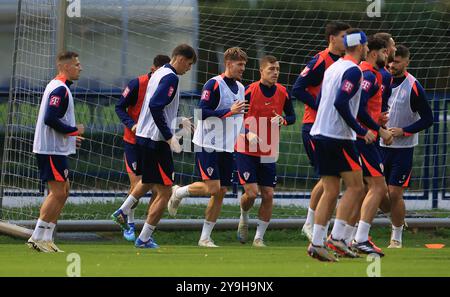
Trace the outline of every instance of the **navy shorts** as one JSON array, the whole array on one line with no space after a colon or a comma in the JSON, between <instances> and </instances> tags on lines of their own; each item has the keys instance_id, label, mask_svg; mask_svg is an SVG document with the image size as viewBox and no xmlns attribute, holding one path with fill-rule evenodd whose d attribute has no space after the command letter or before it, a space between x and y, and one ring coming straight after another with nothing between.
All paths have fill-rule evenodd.
<instances>
[{"instance_id":1,"label":"navy shorts","mask_svg":"<svg viewBox=\"0 0 450 297\"><path fill-rule=\"evenodd\" d=\"M126 168L127 173L134 173L136 176L137 167L138 153L138 149L136 144L132 144L125 141L124 142L124 160Z\"/></svg>"},{"instance_id":2,"label":"navy shorts","mask_svg":"<svg viewBox=\"0 0 450 297\"><path fill-rule=\"evenodd\" d=\"M302 137L304 148L309 160L311 165L314 167L314 154L315 146L313 140L313 139L310 134L310 130L311 130L313 124L303 124L302 129Z\"/></svg>"},{"instance_id":3,"label":"navy shorts","mask_svg":"<svg viewBox=\"0 0 450 297\"><path fill-rule=\"evenodd\" d=\"M362 170L359 155L354 141L350 140L343 140L320 136L314 137L315 152L314 156L316 173L321 176L340 176L340 173L345 172Z\"/></svg>"},{"instance_id":4,"label":"navy shorts","mask_svg":"<svg viewBox=\"0 0 450 297\"><path fill-rule=\"evenodd\" d=\"M234 166L233 153L227 152L218 152L214 151L210 152L203 150L200 152L195 152L195 162L198 173L203 181L208 180L220 180L221 186L231 186L232 182Z\"/></svg>"},{"instance_id":5,"label":"navy shorts","mask_svg":"<svg viewBox=\"0 0 450 297\"><path fill-rule=\"evenodd\" d=\"M383 157L384 171L386 179L388 185L403 187L408 187L410 182L411 175L413 162L413 156L414 148L396 148L382 147L383 153Z\"/></svg>"},{"instance_id":6,"label":"navy shorts","mask_svg":"<svg viewBox=\"0 0 450 297\"><path fill-rule=\"evenodd\" d=\"M240 153L235 153L237 170L240 184L243 185L245 184L256 183L260 186L275 187L277 182L276 169L276 163L274 162L266 163L261 161L261 157L248 155Z\"/></svg>"},{"instance_id":7,"label":"navy shorts","mask_svg":"<svg viewBox=\"0 0 450 297\"><path fill-rule=\"evenodd\" d=\"M361 158L362 163L363 175L369 177L379 177L384 176L383 161L380 153L379 148L375 143L370 144L366 144L363 139L358 138L356 141L356 146L358 151Z\"/></svg>"},{"instance_id":8,"label":"navy shorts","mask_svg":"<svg viewBox=\"0 0 450 297\"><path fill-rule=\"evenodd\" d=\"M54 155L36 154L38 164L38 168L40 173L40 179L43 181L54 181L65 182L68 178L69 173L68 166L68 160L67 156L59 155Z\"/></svg>"},{"instance_id":9,"label":"navy shorts","mask_svg":"<svg viewBox=\"0 0 450 297\"><path fill-rule=\"evenodd\" d=\"M156 141L149 145L137 144L138 151L138 155L136 175L142 175L142 183L149 183L170 186L173 184L174 178L174 169L172 152L168 143L164 141Z\"/></svg>"}]
</instances>

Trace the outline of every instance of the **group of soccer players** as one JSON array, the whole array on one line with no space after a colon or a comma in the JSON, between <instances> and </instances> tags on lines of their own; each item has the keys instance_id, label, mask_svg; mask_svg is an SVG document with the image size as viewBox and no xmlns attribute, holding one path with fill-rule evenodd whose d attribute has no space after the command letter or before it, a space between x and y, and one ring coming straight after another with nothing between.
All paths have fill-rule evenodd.
<instances>
[{"instance_id":1,"label":"group of soccer players","mask_svg":"<svg viewBox=\"0 0 450 297\"><path fill-rule=\"evenodd\" d=\"M433 119L423 88L413 76L406 71L411 55L405 46L396 46L391 34L381 32L367 38L364 32L341 22L331 22L325 27L328 48L316 54L300 74L290 94L305 104L302 132L306 152L320 179L312 191L306 222L302 230L310 241L307 254L322 261L337 261L335 254L355 258L360 253L384 254L369 238L370 225L379 208L391 215L393 228L390 247L400 247L405 215L403 192L410 182L414 146L418 143L418 132L431 126ZM124 125L124 159L130 180L130 193L120 208L110 216L121 226L125 238L140 248L157 248L153 233L166 208L171 216L175 216L183 198L190 196L211 196L205 211L205 219L198 245L204 247L218 247L210 237L220 213L224 196L232 184L234 167L238 168L237 177L245 191L240 200L241 212L237 234L240 243L248 242L249 212L259 194L261 199L253 247L265 247L264 235L271 219L275 186L280 127L296 123L296 117L289 92L279 83L280 65L276 57L268 55L259 60L260 80L245 87L241 82L248 58L246 53L238 47L229 48L224 54L225 72L205 82L198 106L199 115L193 138L196 168L201 181L180 187L174 184L174 168L172 154L182 152L179 138L194 127L188 117L178 117L180 95L179 76L185 74L198 59L192 46L181 44L174 49L171 56L157 55L150 72L130 81L116 106L116 113ZM53 231L69 192L67 155L73 154L83 139L84 126L75 124L73 100L69 87L73 80L77 80L82 69L76 52L64 52L57 57L59 75L48 84L42 99L36 130L33 151L37 156L41 179L48 182L49 193L43 205L33 234L27 243L30 247L43 252L61 251L53 242ZM146 221L139 236L135 237L134 210L140 198L151 190L152 194ZM327 237L329 222L336 208L336 216L331 234ZM337 208L341 179L346 186Z\"/></svg>"}]
</instances>

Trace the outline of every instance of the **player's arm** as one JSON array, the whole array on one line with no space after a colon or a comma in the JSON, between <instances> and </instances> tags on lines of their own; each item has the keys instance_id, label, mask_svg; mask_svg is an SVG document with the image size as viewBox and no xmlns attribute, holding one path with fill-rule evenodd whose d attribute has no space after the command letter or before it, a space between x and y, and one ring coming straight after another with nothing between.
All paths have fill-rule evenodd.
<instances>
[{"instance_id":1,"label":"player's arm","mask_svg":"<svg viewBox=\"0 0 450 297\"><path fill-rule=\"evenodd\" d=\"M383 71L383 75L382 77L384 88L383 92L382 93L382 112L384 112L388 111L389 107L388 105L388 101L392 93L392 75L387 71Z\"/></svg>"},{"instance_id":2,"label":"player's arm","mask_svg":"<svg viewBox=\"0 0 450 297\"><path fill-rule=\"evenodd\" d=\"M292 101L289 95L289 93L286 97L283 108L284 116L283 115L284 120L283 125L291 125L295 123L296 119L295 111L293 105Z\"/></svg>"},{"instance_id":3,"label":"player's arm","mask_svg":"<svg viewBox=\"0 0 450 297\"><path fill-rule=\"evenodd\" d=\"M156 125L163 136L167 140L171 139L173 135L169 127L164 115L164 107L171 103L177 91L178 83L178 77L174 74L170 74L165 76L161 79L157 88L154 94L150 99L149 106L152 116Z\"/></svg>"},{"instance_id":4,"label":"player's arm","mask_svg":"<svg viewBox=\"0 0 450 297\"><path fill-rule=\"evenodd\" d=\"M217 110L216 109L220 101L220 91L217 80L211 79L205 85L202 91L201 99L199 103L199 107L202 112L202 120L212 117L224 118L232 115L231 108L228 108Z\"/></svg>"},{"instance_id":5,"label":"player's arm","mask_svg":"<svg viewBox=\"0 0 450 297\"><path fill-rule=\"evenodd\" d=\"M115 107L115 111L117 115L120 119L122 123L126 126L131 129L136 123L129 115L127 112L127 108L130 106L134 106L137 102L138 93L139 85L139 79L134 79L129 82L127 86L124 90L118 102Z\"/></svg>"},{"instance_id":6,"label":"player's arm","mask_svg":"<svg viewBox=\"0 0 450 297\"><path fill-rule=\"evenodd\" d=\"M411 98L410 102L411 110L419 113L420 119L412 124L408 126L403 128L403 136L410 136L428 128L433 125L433 116L431 108L426 97L425 91L421 85L416 81L413 89L411 93Z\"/></svg>"},{"instance_id":7,"label":"player's arm","mask_svg":"<svg viewBox=\"0 0 450 297\"><path fill-rule=\"evenodd\" d=\"M376 77L373 73L369 71L365 71L363 74L363 81L361 85L361 95L359 108L357 116L358 120L369 128L373 130L377 131L381 128L371 117L367 110L367 105L370 98L375 95L378 90L376 83Z\"/></svg>"},{"instance_id":8,"label":"player's arm","mask_svg":"<svg viewBox=\"0 0 450 297\"><path fill-rule=\"evenodd\" d=\"M337 93L336 98L334 102L335 107L344 120L358 135L363 136L367 134L367 130L362 127L353 116L350 109L349 102L359 89L360 85L360 81L362 76L361 72L358 67L351 67L344 73L339 90Z\"/></svg>"},{"instance_id":9,"label":"player's arm","mask_svg":"<svg viewBox=\"0 0 450 297\"><path fill-rule=\"evenodd\" d=\"M318 55L309 62L300 74L297 79L292 89L292 96L298 99L313 109L317 111L318 106L317 102L311 94L306 90L308 86L316 86L320 84L323 78L325 70L325 62L323 61L319 63L318 60Z\"/></svg>"},{"instance_id":10,"label":"player's arm","mask_svg":"<svg viewBox=\"0 0 450 297\"><path fill-rule=\"evenodd\" d=\"M78 128L73 126L67 125L60 120L66 113L68 106L69 99L67 90L64 86L60 86L54 90L50 93L49 98L45 112L44 123L58 132L70 136L75 136L79 134Z\"/></svg>"}]
</instances>

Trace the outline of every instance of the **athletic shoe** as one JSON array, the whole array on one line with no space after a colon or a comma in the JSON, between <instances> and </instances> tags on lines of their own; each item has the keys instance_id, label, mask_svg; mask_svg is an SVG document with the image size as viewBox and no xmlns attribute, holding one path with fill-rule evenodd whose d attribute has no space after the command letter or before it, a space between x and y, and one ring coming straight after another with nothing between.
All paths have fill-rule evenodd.
<instances>
[{"instance_id":1,"label":"athletic shoe","mask_svg":"<svg viewBox=\"0 0 450 297\"><path fill-rule=\"evenodd\" d=\"M395 248L400 249L398 248L402 248L402 242L395 240L391 240L390 243L391 244L387 247L390 249Z\"/></svg>"},{"instance_id":2,"label":"athletic shoe","mask_svg":"<svg viewBox=\"0 0 450 297\"><path fill-rule=\"evenodd\" d=\"M130 223L128 224L130 228L129 230L124 230L123 232L123 236L125 239L125 240L133 242L136 240L135 229L135 225L134 223Z\"/></svg>"},{"instance_id":3,"label":"athletic shoe","mask_svg":"<svg viewBox=\"0 0 450 297\"><path fill-rule=\"evenodd\" d=\"M323 246L316 246L311 243L308 248L307 251L308 255L320 261L331 262L338 262L339 260Z\"/></svg>"},{"instance_id":4,"label":"athletic shoe","mask_svg":"<svg viewBox=\"0 0 450 297\"><path fill-rule=\"evenodd\" d=\"M308 238L309 241L312 242L313 230L313 225L305 223L302 228L301 233Z\"/></svg>"},{"instance_id":5,"label":"athletic shoe","mask_svg":"<svg viewBox=\"0 0 450 297\"><path fill-rule=\"evenodd\" d=\"M368 240L367 241L359 243L360 242L353 241L352 246L352 248L357 250L359 253L366 254L373 254L373 253L377 254L381 257L385 256L384 255L380 248L377 247L372 241Z\"/></svg>"},{"instance_id":6,"label":"athletic shoe","mask_svg":"<svg viewBox=\"0 0 450 297\"><path fill-rule=\"evenodd\" d=\"M248 223L244 223L244 221L240 219L237 232L237 238L240 243L244 244L247 242L248 238Z\"/></svg>"},{"instance_id":7,"label":"athletic shoe","mask_svg":"<svg viewBox=\"0 0 450 297\"><path fill-rule=\"evenodd\" d=\"M127 215L125 215L121 209L117 209L111 216L111 219L116 223L123 229L121 230L129 230L130 228L127 222Z\"/></svg>"},{"instance_id":8,"label":"athletic shoe","mask_svg":"<svg viewBox=\"0 0 450 297\"><path fill-rule=\"evenodd\" d=\"M343 239L341 240L334 240L331 235L327 238L326 244L331 250L335 251L338 255L351 258L358 258L359 256L358 254L354 252L348 247Z\"/></svg>"},{"instance_id":9,"label":"athletic shoe","mask_svg":"<svg viewBox=\"0 0 450 297\"><path fill-rule=\"evenodd\" d=\"M258 238L254 240L252 246L253 244L253 248L254 247L262 248L267 247L263 240L263 239Z\"/></svg>"},{"instance_id":10,"label":"athletic shoe","mask_svg":"<svg viewBox=\"0 0 450 297\"><path fill-rule=\"evenodd\" d=\"M64 251L62 250L57 246L56 245L53 241L46 241L48 242L43 242L48 250L50 250L54 252L63 253Z\"/></svg>"},{"instance_id":11,"label":"athletic shoe","mask_svg":"<svg viewBox=\"0 0 450 297\"><path fill-rule=\"evenodd\" d=\"M198 245L199 246L201 247L216 248L220 246L215 245L212 239L210 238L209 238L205 240L199 240Z\"/></svg>"},{"instance_id":12,"label":"athletic shoe","mask_svg":"<svg viewBox=\"0 0 450 297\"><path fill-rule=\"evenodd\" d=\"M33 249L39 252L43 252L45 253L49 252L53 252L53 250L49 250L46 246L43 241L36 241L31 238L30 237L26 243L26 245L31 249Z\"/></svg>"},{"instance_id":13,"label":"athletic shoe","mask_svg":"<svg viewBox=\"0 0 450 297\"><path fill-rule=\"evenodd\" d=\"M182 198L180 198L176 197L176 190L181 187L177 185L174 185L172 188L172 193L168 203L168 212L171 216L175 217L177 213L177 210L181 202Z\"/></svg>"},{"instance_id":14,"label":"athletic shoe","mask_svg":"<svg viewBox=\"0 0 450 297\"><path fill-rule=\"evenodd\" d=\"M138 238L136 239L135 243L135 247L138 248L159 248L159 245L155 242L153 238L152 237L146 242L144 242Z\"/></svg>"}]
</instances>

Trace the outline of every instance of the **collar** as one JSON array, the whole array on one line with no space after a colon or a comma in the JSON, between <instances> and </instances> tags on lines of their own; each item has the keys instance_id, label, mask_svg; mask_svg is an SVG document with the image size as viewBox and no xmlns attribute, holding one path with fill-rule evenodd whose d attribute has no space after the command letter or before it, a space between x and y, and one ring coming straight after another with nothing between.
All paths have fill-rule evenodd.
<instances>
[{"instance_id":1,"label":"collar","mask_svg":"<svg viewBox=\"0 0 450 297\"><path fill-rule=\"evenodd\" d=\"M262 83L261 79L259 82L259 86L262 88L269 89L267 90L272 90L276 88L276 84L275 84L271 86L270 87Z\"/></svg>"},{"instance_id":2,"label":"collar","mask_svg":"<svg viewBox=\"0 0 450 297\"><path fill-rule=\"evenodd\" d=\"M346 54L343 58L343 60L347 60L351 61L357 65L358 65L358 61L350 55Z\"/></svg>"},{"instance_id":3,"label":"collar","mask_svg":"<svg viewBox=\"0 0 450 297\"><path fill-rule=\"evenodd\" d=\"M369 70L376 73L377 71L378 73L378 69L376 69L372 64L367 62L368 61L362 61L360 64L360 68L363 70Z\"/></svg>"},{"instance_id":4,"label":"collar","mask_svg":"<svg viewBox=\"0 0 450 297\"><path fill-rule=\"evenodd\" d=\"M67 79L67 77L63 74L59 74L53 79L58 80L59 80L65 84L69 87L73 84L73 82Z\"/></svg>"},{"instance_id":5,"label":"collar","mask_svg":"<svg viewBox=\"0 0 450 297\"><path fill-rule=\"evenodd\" d=\"M178 74L173 66L169 63L168 63L163 66L169 68L177 75L178 75Z\"/></svg>"},{"instance_id":6,"label":"collar","mask_svg":"<svg viewBox=\"0 0 450 297\"><path fill-rule=\"evenodd\" d=\"M237 79L227 77L225 74L226 73L223 73L220 75L225 82L235 82L236 80Z\"/></svg>"}]
</instances>

